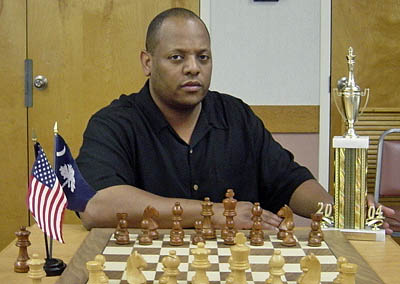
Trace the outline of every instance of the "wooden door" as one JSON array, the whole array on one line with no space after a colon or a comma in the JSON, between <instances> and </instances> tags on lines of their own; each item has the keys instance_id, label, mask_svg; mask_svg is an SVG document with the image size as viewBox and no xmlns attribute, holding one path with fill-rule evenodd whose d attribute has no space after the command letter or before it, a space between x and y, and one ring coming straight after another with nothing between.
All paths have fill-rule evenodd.
<instances>
[{"instance_id":1,"label":"wooden door","mask_svg":"<svg viewBox=\"0 0 400 284\"><path fill-rule=\"evenodd\" d=\"M34 130L50 161L53 162L53 125L57 120L59 132L70 146L73 156L76 157L82 142L82 134L91 115L123 93L130 93L138 91L145 81L139 60L139 54L144 45L146 29L151 19L160 11L173 7L185 7L199 14L199 0L181 1L151 0L70 0L66 1L40 0L30 0L24 1L0 0L0 36L9 38L12 45L1 40L0 47L1 54L0 81L4 86L8 82L17 82L0 95L8 100L6 105L1 104L1 109L7 119L1 122L2 150L7 150L6 162L0 162L2 179L0 197L5 206L1 206L0 239L5 245L14 237L13 233L20 224L26 225L28 219L25 201L28 174L34 159L33 147L31 139ZM41 90L33 88L33 107L26 109L23 104L23 62L26 57L33 60L33 76L42 75L48 79L48 88ZM68 211L64 218L65 223L80 222L73 212ZM14 72L10 78L10 69ZM17 98L16 93L21 93Z\"/></svg>"},{"instance_id":2,"label":"wooden door","mask_svg":"<svg viewBox=\"0 0 400 284\"><path fill-rule=\"evenodd\" d=\"M32 0L28 2L28 57L34 61L34 76L42 75L48 78L48 88L41 90L34 90L34 106L28 110L29 134L34 129L41 143L51 160L53 145L53 124L57 121L60 134L64 137L76 158L82 142L82 135L89 119L92 114L122 94L138 91L146 81L139 60L139 53L144 47L146 29L151 19L160 11L176 6L182 6L198 12L199 7L198 0L188 1L171 1L93 0L89 1L73 0L65 1ZM76 215L69 211L64 222L78 221ZM29 162L33 162L33 151L29 151Z\"/></svg>"},{"instance_id":3,"label":"wooden door","mask_svg":"<svg viewBox=\"0 0 400 284\"><path fill-rule=\"evenodd\" d=\"M400 35L399 31L400 21L400 6L398 0L371 0L367 1L361 0L332 0L332 69L331 84L332 88L336 87L338 79L348 74L346 57L348 47L352 46L356 55L355 74L356 83L363 89L370 88L370 99L367 106L373 112L384 109L400 109L400 86L399 82L400 60ZM344 123L340 117L333 100L333 95L331 95L331 137L341 135L345 132ZM333 151L331 153L331 184L333 184ZM374 142L370 143L370 152L376 151L376 137ZM370 190L374 184L374 178L368 181ZM372 166L375 161L368 161ZM375 135L367 131L367 135Z\"/></svg>"},{"instance_id":4,"label":"wooden door","mask_svg":"<svg viewBox=\"0 0 400 284\"><path fill-rule=\"evenodd\" d=\"M1 116L0 123L0 147L1 151L0 168L0 250L15 237L14 232L18 230L18 226L27 224L28 216L25 204L25 198L27 187L27 148L26 144L27 112L24 106L24 62L26 51L25 39L26 29L25 17L26 5L25 1L4 0L6 1L0 1L0 112Z\"/></svg>"}]
</instances>

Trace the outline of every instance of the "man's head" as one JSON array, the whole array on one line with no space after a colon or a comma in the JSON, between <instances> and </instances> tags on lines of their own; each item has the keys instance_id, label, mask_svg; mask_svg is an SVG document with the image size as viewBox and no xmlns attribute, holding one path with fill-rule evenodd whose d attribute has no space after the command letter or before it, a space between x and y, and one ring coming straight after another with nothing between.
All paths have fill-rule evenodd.
<instances>
[{"instance_id":1,"label":"man's head","mask_svg":"<svg viewBox=\"0 0 400 284\"><path fill-rule=\"evenodd\" d=\"M163 12L154 18L150 24L147 32L146 45L146 50L141 52L141 61L145 75L149 77L150 83L150 91L153 98L162 111L166 109L183 110L189 110L199 105L206 94L210 84L212 67L212 63L209 34L204 24L199 17L192 12L182 8L175 8Z\"/></svg>"},{"instance_id":2,"label":"man's head","mask_svg":"<svg viewBox=\"0 0 400 284\"><path fill-rule=\"evenodd\" d=\"M177 17L197 20L201 22L207 32L209 39L210 39L209 33L204 23L198 15L191 11L183 8L173 8L164 11L159 14L153 19L149 25L147 30L145 47L147 52L153 53L154 50L159 41L158 33L162 24L167 18Z\"/></svg>"}]
</instances>

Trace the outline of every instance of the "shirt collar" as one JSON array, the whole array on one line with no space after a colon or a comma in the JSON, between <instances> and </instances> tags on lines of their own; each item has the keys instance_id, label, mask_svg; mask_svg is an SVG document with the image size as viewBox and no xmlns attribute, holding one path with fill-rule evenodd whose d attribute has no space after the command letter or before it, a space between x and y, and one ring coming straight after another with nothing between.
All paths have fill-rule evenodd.
<instances>
[{"instance_id":1,"label":"shirt collar","mask_svg":"<svg viewBox=\"0 0 400 284\"><path fill-rule=\"evenodd\" d=\"M169 124L160 110L155 103L150 94L149 85L148 79L145 84L138 94L134 96L138 103L140 104L141 108L155 129L156 133L160 131L164 128L169 126ZM197 128L198 126L203 127L209 125L215 128L222 129L226 129L228 128L227 124L223 115L216 116L217 112L221 112L222 110L218 108L218 104L214 95L209 90L206 96L202 102L202 109L196 127Z\"/></svg>"},{"instance_id":2,"label":"shirt collar","mask_svg":"<svg viewBox=\"0 0 400 284\"><path fill-rule=\"evenodd\" d=\"M228 129L228 125L225 118L224 111L225 111L223 107L221 101L217 100L215 92L208 91L208 92L202 103L202 113L208 123L209 124L215 128L220 129Z\"/></svg>"},{"instance_id":3,"label":"shirt collar","mask_svg":"<svg viewBox=\"0 0 400 284\"><path fill-rule=\"evenodd\" d=\"M165 118L162 113L153 100L150 94L149 85L149 81L147 80L145 84L138 94L134 96L136 100L139 104L141 109L154 128L156 132L158 132L162 129L168 126L169 124Z\"/></svg>"}]
</instances>

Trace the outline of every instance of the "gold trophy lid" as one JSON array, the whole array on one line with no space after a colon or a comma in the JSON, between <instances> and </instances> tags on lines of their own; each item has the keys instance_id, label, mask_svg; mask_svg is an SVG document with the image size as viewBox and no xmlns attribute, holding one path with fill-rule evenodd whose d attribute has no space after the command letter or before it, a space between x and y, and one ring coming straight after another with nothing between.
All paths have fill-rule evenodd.
<instances>
[{"instance_id":1,"label":"gold trophy lid","mask_svg":"<svg viewBox=\"0 0 400 284\"><path fill-rule=\"evenodd\" d=\"M348 67L348 78L344 77L339 80L337 84L337 86L341 94L345 96L352 96L350 95L360 96L361 94L361 90L359 86L355 83L354 69L355 59L356 55L353 54L353 48L349 46L348 53L347 55L346 55Z\"/></svg>"}]
</instances>

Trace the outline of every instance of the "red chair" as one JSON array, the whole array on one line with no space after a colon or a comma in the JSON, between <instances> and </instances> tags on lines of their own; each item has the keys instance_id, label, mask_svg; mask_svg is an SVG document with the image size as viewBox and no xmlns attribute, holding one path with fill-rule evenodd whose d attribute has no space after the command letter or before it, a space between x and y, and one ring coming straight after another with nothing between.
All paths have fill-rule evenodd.
<instances>
[{"instance_id":1,"label":"red chair","mask_svg":"<svg viewBox=\"0 0 400 284\"><path fill-rule=\"evenodd\" d=\"M400 133L400 129L389 129L383 133L380 137L378 144L377 165L376 170L376 174L375 189L374 198L375 202L379 202L380 197L400 197L400 140L385 140L385 136L395 133ZM400 237L400 232L395 232L392 236ZM400 206L394 206L399 210L400 210Z\"/></svg>"}]
</instances>

